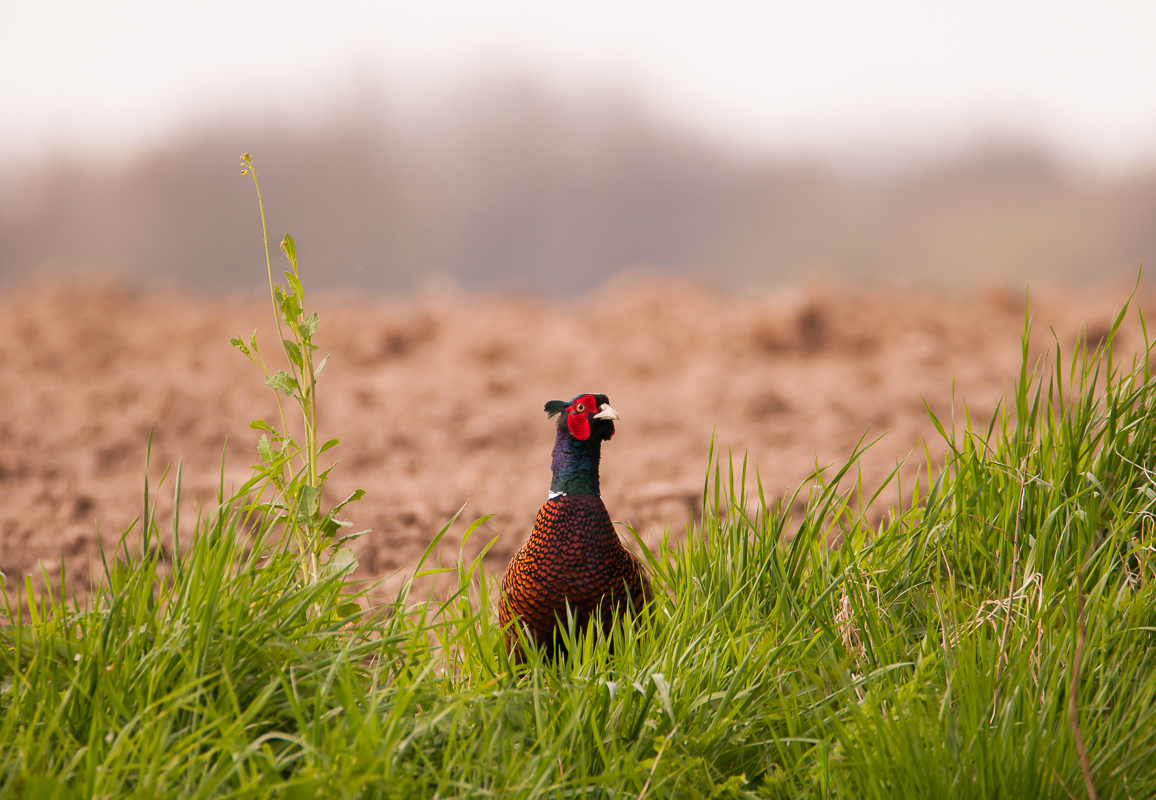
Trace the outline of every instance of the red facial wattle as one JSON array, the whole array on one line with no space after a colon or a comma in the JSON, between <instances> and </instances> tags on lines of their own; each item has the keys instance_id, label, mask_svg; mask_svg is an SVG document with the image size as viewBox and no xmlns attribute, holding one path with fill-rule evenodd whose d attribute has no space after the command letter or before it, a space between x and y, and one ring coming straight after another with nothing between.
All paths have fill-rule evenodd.
<instances>
[{"instance_id":1,"label":"red facial wattle","mask_svg":"<svg viewBox=\"0 0 1156 800\"><path fill-rule=\"evenodd\" d=\"M585 395L574 401L567 410L567 423L570 433L577 439L583 441L588 439L591 432L590 419L598 410L597 402L592 395Z\"/></svg>"},{"instance_id":2,"label":"red facial wattle","mask_svg":"<svg viewBox=\"0 0 1156 800\"><path fill-rule=\"evenodd\" d=\"M578 414L571 412L568 418L568 427L571 434L577 439L584 441L588 439L590 435L590 423L587 416L583 414Z\"/></svg>"}]
</instances>

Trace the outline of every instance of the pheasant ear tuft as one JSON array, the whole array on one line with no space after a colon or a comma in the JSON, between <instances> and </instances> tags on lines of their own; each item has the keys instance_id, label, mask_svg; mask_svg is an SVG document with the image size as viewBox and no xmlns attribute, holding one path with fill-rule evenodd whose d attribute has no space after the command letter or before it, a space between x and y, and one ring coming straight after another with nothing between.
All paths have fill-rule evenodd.
<instances>
[{"instance_id":1,"label":"pheasant ear tuft","mask_svg":"<svg viewBox=\"0 0 1156 800\"><path fill-rule=\"evenodd\" d=\"M564 401L553 400L555 401L549 401L545 404L544 409L550 419L563 411L567 407L567 403Z\"/></svg>"}]
</instances>

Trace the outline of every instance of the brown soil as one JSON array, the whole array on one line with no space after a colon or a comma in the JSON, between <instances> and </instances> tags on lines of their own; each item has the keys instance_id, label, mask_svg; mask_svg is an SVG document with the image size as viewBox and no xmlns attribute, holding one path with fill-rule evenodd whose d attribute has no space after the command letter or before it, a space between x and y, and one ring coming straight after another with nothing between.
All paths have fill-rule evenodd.
<instances>
[{"instance_id":1,"label":"brown soil","mask_svg":"<svg viewBox=\"0 0 1156 800\"><path fill-rule=\"evenodd\" d=\"M361 300L329 297L320 304L322 350L333 354L321 380L322 435L343 440L332 453L340 460L327 489L331 501L361 486L369 494L347 510L357 527L374 531L356 542L362 576L388 576L383 593L395 586L442 524L468 500L465 518L495 514L467 551L500 534L486 567L498 571L523 541L547 492L553 427L542 411L543 402L591 390L608 394L622 419L603 453L603 493L611 515L652 535L668 525L679 533L698 507L712 430L723 445L756 461L768 494L789 496L816 464L843 463L862 434L889 433L863 459L863 481L871 487L917 446L906 473L910 482L926 440L934 459L944 454L923 405L950 419L953 387L975 418L989 418L1019 368L1024 298L996 292L951 298L919 290L789 287L738 298L671 281L618 281L573 304L526 298L477 298L437 292L406 299ZM274 397L255 368L229 346L229 337L257 329L268 353L276 340L268 297L212 298L174 293L135 293L118 285L43 283L0 294L0 568L10 581L44 568L53 577L65 568L69 585L83 595L96 554L97 529L108 544L141 512L146 444L152 430L152 478L156 481L166 463L183 460L184 520L194 518L197 497L210 501L216 491L222 447L227 437L226 484L243 483L257 459L252 418L275 419ZM1085 324L1095 339L1105 334L1126 290L1048 291L1032 296L1037 352L1053 342L1050 326L1067 352ZM1121 344L1130 349L1142 344L1138 330L1127 328ZM451 533L440 558L451 562L459 542ZM171 507L171 479L159 503L162 521Z\"/></svg>"}]
</instances>

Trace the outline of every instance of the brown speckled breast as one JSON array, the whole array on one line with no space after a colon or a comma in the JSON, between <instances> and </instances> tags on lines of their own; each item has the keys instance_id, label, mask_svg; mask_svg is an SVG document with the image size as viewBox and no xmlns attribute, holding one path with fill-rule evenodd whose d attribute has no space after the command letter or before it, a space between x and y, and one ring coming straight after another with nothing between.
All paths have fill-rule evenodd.
<instances>
[{"instance_id":1,"label":"brown speckled breast","mask_svg":"<svg viewBox=\"0 0 1156 800\"><path fill-rule=\"evenodd\" d=\"M592 613L600 613L603 630L609 631L614 614L621 613L624 603L638 609L650 596L649 582L638 558L621 544L601 498L589 495L549 499L539 511L531 537L512 559L502 579L502 596L499 606L499 621L504 627L517 616L541 647L552 653L555 645L554 632L559 623L565 624L567 602L573 611L580 629L585 627ZM517 644L517 632L510 626L507 633L507 647L512 653Z\"/></svg>"}]
</instances>

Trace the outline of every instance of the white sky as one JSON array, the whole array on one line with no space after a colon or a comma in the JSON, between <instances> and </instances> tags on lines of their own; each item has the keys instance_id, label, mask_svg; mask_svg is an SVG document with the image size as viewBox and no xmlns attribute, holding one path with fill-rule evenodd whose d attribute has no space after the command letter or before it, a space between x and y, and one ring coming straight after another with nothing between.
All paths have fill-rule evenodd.
<instances>
[{"instance_id":1,"label":"white sky","mask_svg":"<svg viewBox=\"0 0 1156 800\"><path fill-rule=\"evenodd\" d=\"M28 162L63 147L81 156L123 156L182 127L237 109L282 110L296 102L308 119L328 96L354 96L356 86L377 80L417 97L486 73L523 70L564 88L626 87L662 113L743 144L779 150L844 153L863 148L900 152L953 146L979 134L1033 138L1107 169L1156 161L1156 2L814 2L472 2L269 2L265 0L199 0L193 3L134 0L0 0L0 162Z\"/></svg>"}]
</instances>

